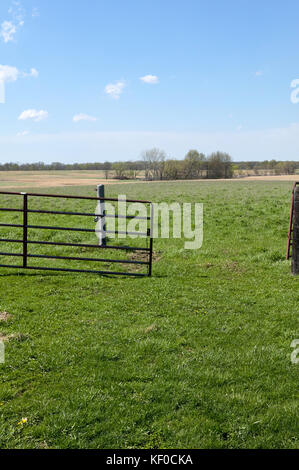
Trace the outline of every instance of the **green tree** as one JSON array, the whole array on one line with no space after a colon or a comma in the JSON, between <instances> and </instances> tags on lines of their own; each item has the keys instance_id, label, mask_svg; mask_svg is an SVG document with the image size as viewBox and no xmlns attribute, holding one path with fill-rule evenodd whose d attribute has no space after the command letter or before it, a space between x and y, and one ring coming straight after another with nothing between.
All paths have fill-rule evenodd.
<instances>
[{"instance_id":1,"label":"green tree","mask_svg":"<svg viewBox=\"0 0 299 470\"><path fill-rule=\"evenodd\" d=\"M217 151L208 156L208 178L231 178L233 175L232 157L228 154L223 152Z\"/></svg>"},{"instance_id":2,"label":"green tree","mask_svg":"<svg viewBox=\"0 0 299 470\"><path fill-rule=\"evenodd\" d=\"M172 159L168 159L170 160L166 160L164 166L164 178L168 180L174 180L179 179L180 175L180 166L181 166L179 161Z\"/></svg>"},{"instance_id":3,"label":"green tree","mask_svg":"<svg viewBox=\"0 0 299 470\"><path fill-rule=\"evenodd\" d=\"M199 178L202 174L203 168L204 170L205 155L193 149L194 150L189 150L189 151L186 155L184 161L184 169L185 177L191 179L195 178Z\"/></svg>"}]
</instances>

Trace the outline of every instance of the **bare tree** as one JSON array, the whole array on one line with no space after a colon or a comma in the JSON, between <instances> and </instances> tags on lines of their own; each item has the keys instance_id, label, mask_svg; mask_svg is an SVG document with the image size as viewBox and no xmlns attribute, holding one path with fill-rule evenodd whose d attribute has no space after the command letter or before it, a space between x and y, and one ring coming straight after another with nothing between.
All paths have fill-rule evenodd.
<instances>
[{"instance_id":1,"label":"bare tree","mask_svg":"<svg viewBox=\"0 0 299 470\"><path fill-rule=\"evenodd\" d=\"M115 173L115 177L118 179L125 179L126 165L124 162L117 162L112 164L112 169Z\"/></svg>"},{"instance_id":2,"label":"bare tree","mask_svg":"<svg viewBox=\"0 0 299 470\"><path fill-rule=\"evenodd\" d=\"M157 148L153 148L148 150L147 150L142 153L142 158L144 162L145 179L152 179L154 180L159 179L163 179L164 162L165 162L166 155L164 151Z\"/></svg>"}]
</instances>

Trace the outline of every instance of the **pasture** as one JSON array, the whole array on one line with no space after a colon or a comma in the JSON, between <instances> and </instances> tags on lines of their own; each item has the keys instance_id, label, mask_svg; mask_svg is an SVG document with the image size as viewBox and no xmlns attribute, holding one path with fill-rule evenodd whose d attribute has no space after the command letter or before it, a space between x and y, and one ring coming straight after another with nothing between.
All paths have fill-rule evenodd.
<instances>
[{"instance_id":1,"label":"pasture","mask_svg":"<svg viewBox=\"0 0 299 470\"><path fill-rule=\"evenodd\" d=\"M6 363L0 365L0 448L298 448L298 391L299 367L290 362L291 342L298 337L298 279L290 275L290 264L285 257L291 189L293 183L285 181L263 181L185 182L176 183L124 184L107 186L106 196L113 197L125 193L128 198L172 202L204 202L204 242L200 251L184 250L184 240L154 240L155 259L152 278L105 277L94 275L0 269L0 311L10 314L0 316L0 335L6 343ZM95 196L94 185L42 188L44 192ZM1 222L16 220L20 216L0 213ZM56 254L65 253L65 249L56 247ZM29 187L20 183L19 190Z\"/></svg>"}]
</instances>

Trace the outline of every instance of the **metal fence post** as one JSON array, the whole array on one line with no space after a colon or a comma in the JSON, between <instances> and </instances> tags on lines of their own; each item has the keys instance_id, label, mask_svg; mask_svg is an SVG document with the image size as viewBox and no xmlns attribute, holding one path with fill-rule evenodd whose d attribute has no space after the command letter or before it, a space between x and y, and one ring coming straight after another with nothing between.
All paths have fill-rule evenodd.
<instances>
[{"instance_id":1,"label":"metal fence post","mask_svg":"<svg viewBox=\"0 0 299 470\"><path fill-rule=\"evenodd\" d=\"M27 268L27 239L28 227L27 229L28 221L28 195L25 193L23 193L23 268Z\"/></svg>"},{"instance_id":2,"label":"metal fence post","mask_svg":"<svg viewBox=\"0 0 299 470\"><path fill-rule=\"evenodd\" d=\"M149 265L149 270L148 274L150 278L152 274L152 267L153 249L153 236L154 218L154 214L153 203L151 203L150 206L150 246Z\"/></svg>"},{"instance_id":3,"label":"metal fence post","mask_svg":"<svg viewBox=\"0 0 299 470\"><path fill-rule=\"evenodd\" d=\"M105 214L105 201L103 200L99 200L98 202L99 212L98 214L100 218L100 231L101 229L99 240L99 245L102 246L106 246L106 234L105 229L106 231ZM99 184L98 186L97 184L97 197L105 198L105 187L103 184Z\"/></svg>"}]
</instances>

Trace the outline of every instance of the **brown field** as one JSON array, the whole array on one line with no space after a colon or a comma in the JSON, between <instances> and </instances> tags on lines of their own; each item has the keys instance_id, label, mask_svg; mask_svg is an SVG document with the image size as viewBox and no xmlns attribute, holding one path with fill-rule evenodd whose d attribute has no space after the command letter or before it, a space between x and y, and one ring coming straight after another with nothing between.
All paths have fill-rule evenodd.
<instances>
[{"instance_id":1,"label":"brown field","mask_svg":"<svg viewBox=\"0 0 299 470\"><path fill-rule=\"evenodd\" d=\"M299 175L272 175L270 176L248 176L241 178L234 178L234 180L238 180L253 181L299 181Z\"/></svg>"},{"instance_id":2,"label":"brown field","mask_svg":"<svg viewBox=\"0 0 299 470\"><path fill-rule=\"evenodd\" d=\"M115 180L106 180L102 171L97 171L6 171L0 171L0 189L34 187L38 188L45 187L49 187L89 185L95 185L101 183L109 184L115 182Z\"/></svg>"},{"instance_id":3,"label":"brown field","mask_svg":"<svg viewBox=\"0 0 299 470\"><path fill-rule=\"evenodd\" d=\"M51 187L88 185L95 186L100 183L109 184L119 184L119 180L105 179L103 171L88 171L80 170L78 171L14 171L0 172L0 189L18 189ZM248 176L240 178L234 178L233 181L294 181L299 180L299 175L283 175L279 176ZM126 181L121 181L122 184L136 182L151 183L138 180L130 180ZM203 182L212 180L197 180Z\"/></svg>"}]
</instances>

